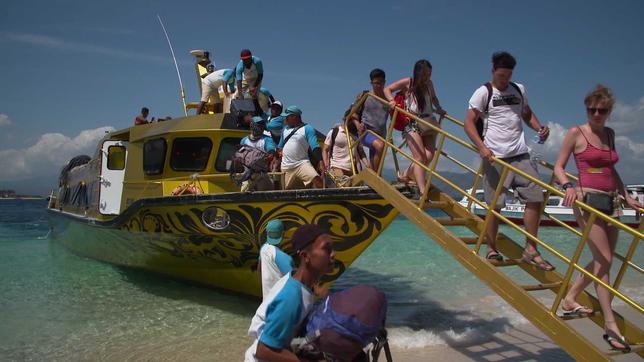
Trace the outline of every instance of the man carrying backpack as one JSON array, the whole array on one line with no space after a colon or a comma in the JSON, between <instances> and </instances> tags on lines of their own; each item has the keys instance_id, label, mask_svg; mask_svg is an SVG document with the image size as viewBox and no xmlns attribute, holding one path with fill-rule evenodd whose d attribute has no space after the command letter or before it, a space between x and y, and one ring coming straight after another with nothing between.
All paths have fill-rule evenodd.
<instances>
[{"instance_id":1,"label":"man carrying backpack","mask_svg":"<svg viewBox=\"0 0 644 362\"><path fill-rule=\"evenodd\" d=\"M324 173L324 164L322 158L320 147L318 143L315 128L307 124L303 123L301 118L302 112L297 106L289 106L282 115L286 125L282 133L278 148L281 152L281 169L285 174L285 189L294 189L306 187L312 185L317 188L323 188L323 181L313 165L314 163L321 175ZM309 160L309 148L311 151L313 161Z\"/></svg>"},{"instance_id":2,"label":"man carrying backpack","mask_svg":"<svg viewBox=\"0 0 644 362\"><path fill-rule=\"evenodd\" d=\"M506 52L497 52L492 55L492 81L478 88L471 97L465 120L465 132L478 148L483 164L485 198L488 205L499 212L505 205L505 191L501 194L495 206L491 204L500 179L501 167L493 162L496 157L536 178L539 177L536 168L530 161L529 150L526 144L521 120L538 133L541 139L545 140L549 134L549 128L543 126L529 106L526 91L523 85L510 82L516 61L512 55ZM510 173L503 184L505 189L513 187L519 198L525 201L524 223L527 232L536 237L543 194L542 187L523 177ZM541 257L534 241L527 239L522 260L548 272L555 268ZM504 260L496 249L496 239L499 223L497 217L493 217L486 230L487 244L486 259ZM477 132L477 121L480 117L483 122L482 135Z\"/></svg>"},{"instance_id":3,"label":"man carrying backpack","mask_svg":"<svg viewBox=\"0 0 644 362\"><path fill-rule=\"evenodd\" d=\"M335 253L328 232L319 226L311 224L301 225L296 231L291 239L292 248L295 254L296 270L283 277L276 283L257 310L247 334L256 339L245 353L245 362L264 361L274 361L299 360L290 349L291 341L300 329L305 318L313 306L313 289L322 276L333 270Z\"/></svg>"},{"instance_id":4,"label":"man carrying backpack","mask_svg":"<svg viewBox=\"0 0 644 362\"><path fill-rule=\"evenodd\" d=\"M351 116L360 136L367 131L371 131L386 139L386 134L387 130L386 125L389 107L386 105L371 97L367 97L360 110ZM367 133L362 139L362 144L369 148L369 157L372 169L377 170L384 151L384 147L385 143L371 133ZM379 97L384 98L385 74L383 70L376 68L370 72L371 92ZM358 95L359 99L367 91Z\"/></svg>"},{"instance_id":5,"label":"man carrying backpack","mask_svg":"<svg viewBox=\"0 0 644 362\"><path fill-rule=\"evenodd\" d=\"M257 149L266 154L262 156L267 159L267 164L271 165L275 159L276 149L272 138L264 134L264 125L265 121L260 117L252 117L250 124L251 134L245 137L240 141L240 145ZM259 191L270 190L273 188L272 182L266 173L269 169L262 172L254 172L251 174L249 179L242 182L241 191ZM275 168L268 166L272 169Z\"/></svg>"}]
</instances>

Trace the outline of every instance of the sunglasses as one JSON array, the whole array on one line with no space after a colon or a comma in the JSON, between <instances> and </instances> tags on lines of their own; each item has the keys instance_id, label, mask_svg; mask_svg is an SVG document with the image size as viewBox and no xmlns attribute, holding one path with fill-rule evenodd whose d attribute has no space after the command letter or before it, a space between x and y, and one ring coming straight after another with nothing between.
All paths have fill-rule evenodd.
<instances>
[{"instance_id":1,"label":"sunglasses","mask_svg":"<svg viewBox=\"0 0 644 362\"><path fill-rule=\"evenodd\" d=\"M589 107L588 106L587 111L589 114L594 115L595 113L599 113L600 115L604 115L608 114L609 110L610 109L604 108L599 108Z\"/></svg>"}]
</instances>

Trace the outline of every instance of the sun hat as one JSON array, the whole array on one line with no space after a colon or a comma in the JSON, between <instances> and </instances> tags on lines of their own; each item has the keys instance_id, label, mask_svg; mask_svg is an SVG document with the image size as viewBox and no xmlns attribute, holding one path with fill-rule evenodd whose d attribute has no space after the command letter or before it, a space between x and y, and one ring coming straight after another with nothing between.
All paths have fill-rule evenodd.
<instances>
[{"instance_id":1,"label":"sun hat","mask_svg":"<svg viewBox=\"0 0 644 362\"><path fill-rule=\"evenodd\" d=\"M281 116L286 117L293 114L302 115L302 111L297 106L293 105L288 107L287 107L286 111L284 111L281 115Z\"/></svg>"},{"instance_id":2,"label":"sun hat","mask_svg":"<svg viewBox=\"0 0 644 362\"><path fill-rule=\"evenodd\" d=\"M266 228L266 233L267 235L266 242L271 245L278 245L282 241L284 228L283 223L278 219L273 219L268 222Z\"/></svg>"}]
</instances>

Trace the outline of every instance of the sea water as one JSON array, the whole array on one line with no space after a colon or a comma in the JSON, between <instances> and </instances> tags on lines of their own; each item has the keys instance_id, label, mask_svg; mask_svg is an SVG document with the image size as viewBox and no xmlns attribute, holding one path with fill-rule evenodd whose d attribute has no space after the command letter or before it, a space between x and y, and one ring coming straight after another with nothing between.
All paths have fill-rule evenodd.
<instances>
[{"instance_id":1,"label":"sea water","mask_svg":"<svg viewBox=\"0 0 644 362\"><path fill-rule=\"evenodd\" d=\"M251 344L245 332L258 304L257 300L216 290L194 286L142 271L119 267L74 255L47 235L46 201L40 200L0 200L0 360L196 360L229 361L242 360L243 351ZM389 305L387 320L391 344L396 348L411 348L486 342L496 333L506 331L512 326L528 323L525 319L406 219L398 218L356 261L334 286L335 291L360 283L377 286L387 294ZM541 227L540 236L570 255L576 246L576 240L562 232L560 228ZM644 286L639 275L629 272L625 280L623 290L641 304L644 299ZM531 283L519 269L505 268L511 277ZM546 302L552 300L552 293L538 292L534 295ZM644 263L644 254L640 247L633 261L639 265ZM623 254L629 240L622 235L618 249ZM564 265L549 257L562 273ZM456 232L465 234L464 230L453 228ZM616 300L614 304L618 309L621 302ZM559 351L558 357L567 356Z\"/></svg>"}]
</instances>

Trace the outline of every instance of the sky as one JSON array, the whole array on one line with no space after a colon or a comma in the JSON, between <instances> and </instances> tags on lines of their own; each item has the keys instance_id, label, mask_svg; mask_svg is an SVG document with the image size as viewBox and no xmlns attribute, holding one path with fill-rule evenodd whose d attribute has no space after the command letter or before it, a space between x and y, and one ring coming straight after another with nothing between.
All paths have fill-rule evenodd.
<instances>
[{"instance_id":1,"label":"sky","mask_svg":"<svg viewBox=\"0 0 644 362\"><path fill-rule=\"evenodd\" d=\"M490 79L490 57L494 51L507 50L518 58L513 80L525 84L530 104L542 122L551 126L552 134L541 153L544 159L553 163L567 128L585 122L584 97L598 82L611 87L618 100L608 124L616 130L620 160L617 169L627 183L644 183L641 160L644 155L644 44L644 1L519 1L502 3L490 1L288 1L272 2L248 0L243 2L187 1L61 1L3 0L0 4L0 187L43 193L55 185L58 169L76 154L93 154L96 143L108 130L129 127L142 106L147 106L154 117L180 117L182 112L177 75L157 15L162 17L173 44L188 101L198 101L199 93L190 49L209 50L218 68L232 68L238 62L240 49L248 48L264 62L264 84L283 104L300 106L305 120L324 133L339 120L358 92L369 87L369 71L377 66L385 70L388 83L410 75L415 60L426 58L433 64L433 79L438 97L450 115L463 120L472 91ZM475 155L463 154L471 165L478 163ZM463 137L462 130L446 125L447 130ZM448 145L447 150L459 155L461 151Z\"/></svg>"}]
</instances>

